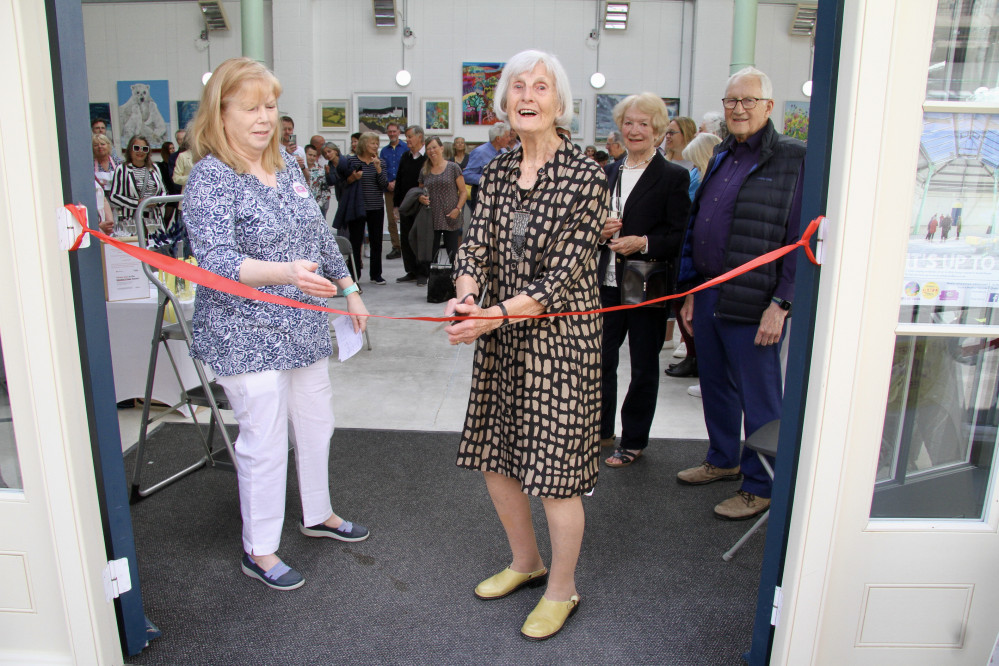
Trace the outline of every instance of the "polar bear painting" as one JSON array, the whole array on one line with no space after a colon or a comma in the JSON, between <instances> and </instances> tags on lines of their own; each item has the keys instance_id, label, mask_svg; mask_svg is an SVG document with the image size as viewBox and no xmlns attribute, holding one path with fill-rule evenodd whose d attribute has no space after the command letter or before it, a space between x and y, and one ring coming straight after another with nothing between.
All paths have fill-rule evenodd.
<instances>
[{"instance_id":1,"label":"polar bear painting","mask_svg":"<svg viewBox=\"0 0 999 666\"><path fill-rule=\"evenodd\" d=\"M126 143L132 136L141 135L146 136L152 148L160 147L167 139L169 134L169 126L152 94L150 83L134 82L119 82L119 100L127 96L126 100L118 106L119 125L122 129L122 144Z\"/></svg>"}]
</instances>

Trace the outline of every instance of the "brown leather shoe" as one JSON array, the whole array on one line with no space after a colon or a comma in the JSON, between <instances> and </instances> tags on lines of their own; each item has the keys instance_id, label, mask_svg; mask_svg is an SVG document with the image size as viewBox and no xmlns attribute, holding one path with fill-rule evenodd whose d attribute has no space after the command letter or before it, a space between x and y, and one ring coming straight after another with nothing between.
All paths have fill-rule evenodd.
<instances>
[{"instance_id":1,"label":"brown leather shoe","mask_svg":"<svg viewBox=\"0 0 999 666\"><path fill-rule=\"evenodd\" d=\"M714 507L714 512L717 517L726 520L737 521L750 519L769 509L771 502L770 498L762 498L740 489L734 496L720 503Z\"/></svg>"},{"instance_id":2,"label":"brown leather shoe","mask_svg":"<svg viewBox=\"0 0 999 666\"><path fill-rule=\"evenodd\" d=\"M686 485L702 485L722 480L737 480L741 478L740 469L738 466L733 468L721 468L704 461L701 465L683 470L677 474L677 482Z\"/></svg>"}]
</instances>

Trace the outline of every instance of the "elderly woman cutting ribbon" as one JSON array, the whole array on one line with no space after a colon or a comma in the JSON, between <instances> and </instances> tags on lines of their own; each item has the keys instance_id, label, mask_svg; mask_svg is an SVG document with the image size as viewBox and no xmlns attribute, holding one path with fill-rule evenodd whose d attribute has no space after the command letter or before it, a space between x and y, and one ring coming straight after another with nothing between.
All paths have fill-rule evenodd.
<instances>
[{"instance_id":1,"label":"elderly woman cutting ribbon","mask_svg":"<svg viewBox=\"0 0 999 666\"><path fill-rule=\"evenodd\" d=\"M546 591L520 630L527 639L542 640L555 635L580 605L574 578L585 521L581 495L593 488L598 470L601 320L598 314L524 320L523 316L551 312L587 311L597 309L596 248L606 213L606 179L600 167L559 136L556 127L568 127L572 118L572 97L564 68L554 56L537 51L523 51L507 61L495 94L495 113L514 127L522 142L519 148L497 157L485 168L471 226L455 262L457 300L449 301L446 311L476 317L510 317L506 319L468 319L447 328L451 344L477 343L469 404L456 464L483 472L488 491L505 530L513 558L509 567L476 586L475 595L484 600L500 599L521 588L547 584ZM541 497L548 523L552 550L551 572L544 566L535 537L529 500L531 495ZM475 305L482 293L489 307Z\"/></svg>"}]
</instances>

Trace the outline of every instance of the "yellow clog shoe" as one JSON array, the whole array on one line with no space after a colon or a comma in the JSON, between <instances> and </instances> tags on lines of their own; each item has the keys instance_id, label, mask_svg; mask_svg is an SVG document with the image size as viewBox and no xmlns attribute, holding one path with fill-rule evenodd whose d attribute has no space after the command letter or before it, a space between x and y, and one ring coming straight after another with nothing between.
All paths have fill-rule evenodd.
<instances>
[{"instance_id":1,"label":"yellow clog shoe","mask_svg":"<svg viewBox=\"0 0 999 666\"><path fill-rule=\"evenodd\" d=\"M573 595L569 601L559 602L551 601L546 598L542 597L535 609L529 614L521 630L523 637L529 640L539 641L547 639L558 633L562 628L565 622L577 611L580 604L580 599L579 595Z\"/></svg>"},{"instance_id":2,"label":"yellow clog shoe","mask_svg":"<svg viewBox=\"0 0 999 666\"><path fill-rule=\"evenodd\" d=\"M503 598L523 587L537 587L544 584L547 580L548 572L545 568L529 573L517 572L508 567L499 573L483 581L475 588L474 593L478 598L485 600L491 600Z\"/></svg>"}]
</instances>

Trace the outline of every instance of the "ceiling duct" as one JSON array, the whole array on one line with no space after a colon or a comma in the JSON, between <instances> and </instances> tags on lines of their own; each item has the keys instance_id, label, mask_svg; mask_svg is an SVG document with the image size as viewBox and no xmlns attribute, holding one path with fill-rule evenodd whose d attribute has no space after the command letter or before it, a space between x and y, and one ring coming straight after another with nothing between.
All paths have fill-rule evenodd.
<instances>
[{"instance_id":1,"label":"ceiling duct","mask_svg":"<svg viewBox=\"0 0 999 666\"><path fill-rule=\"evenodd\" d=\"M795 10L795 14L789 29L789 34L793 36L814 36L815 26L817 14L817 5L813 3L797 3Z\"/></svg>"},{"instance_id":2,"label":"ceiling duct","mask_svg":"<svg viewBox=\"0 0 999 666\"><path fill-rule=\"evenodd\" d=\"M225 11L220 1L216 0L197 0L200 8L208 31L228 31L230 28Z\"/></svg>"},{"instance_id":3,"label":"ceiling duct","mask_svg":"<svg viewBox=\"0 0 999 666\"><path fill-rule=\"evenodd\" d=\"M372 0L375 25L378 28L393 28L397 26L396 11L396 5L395 0Z\"/></svg>"}]
</instances>

